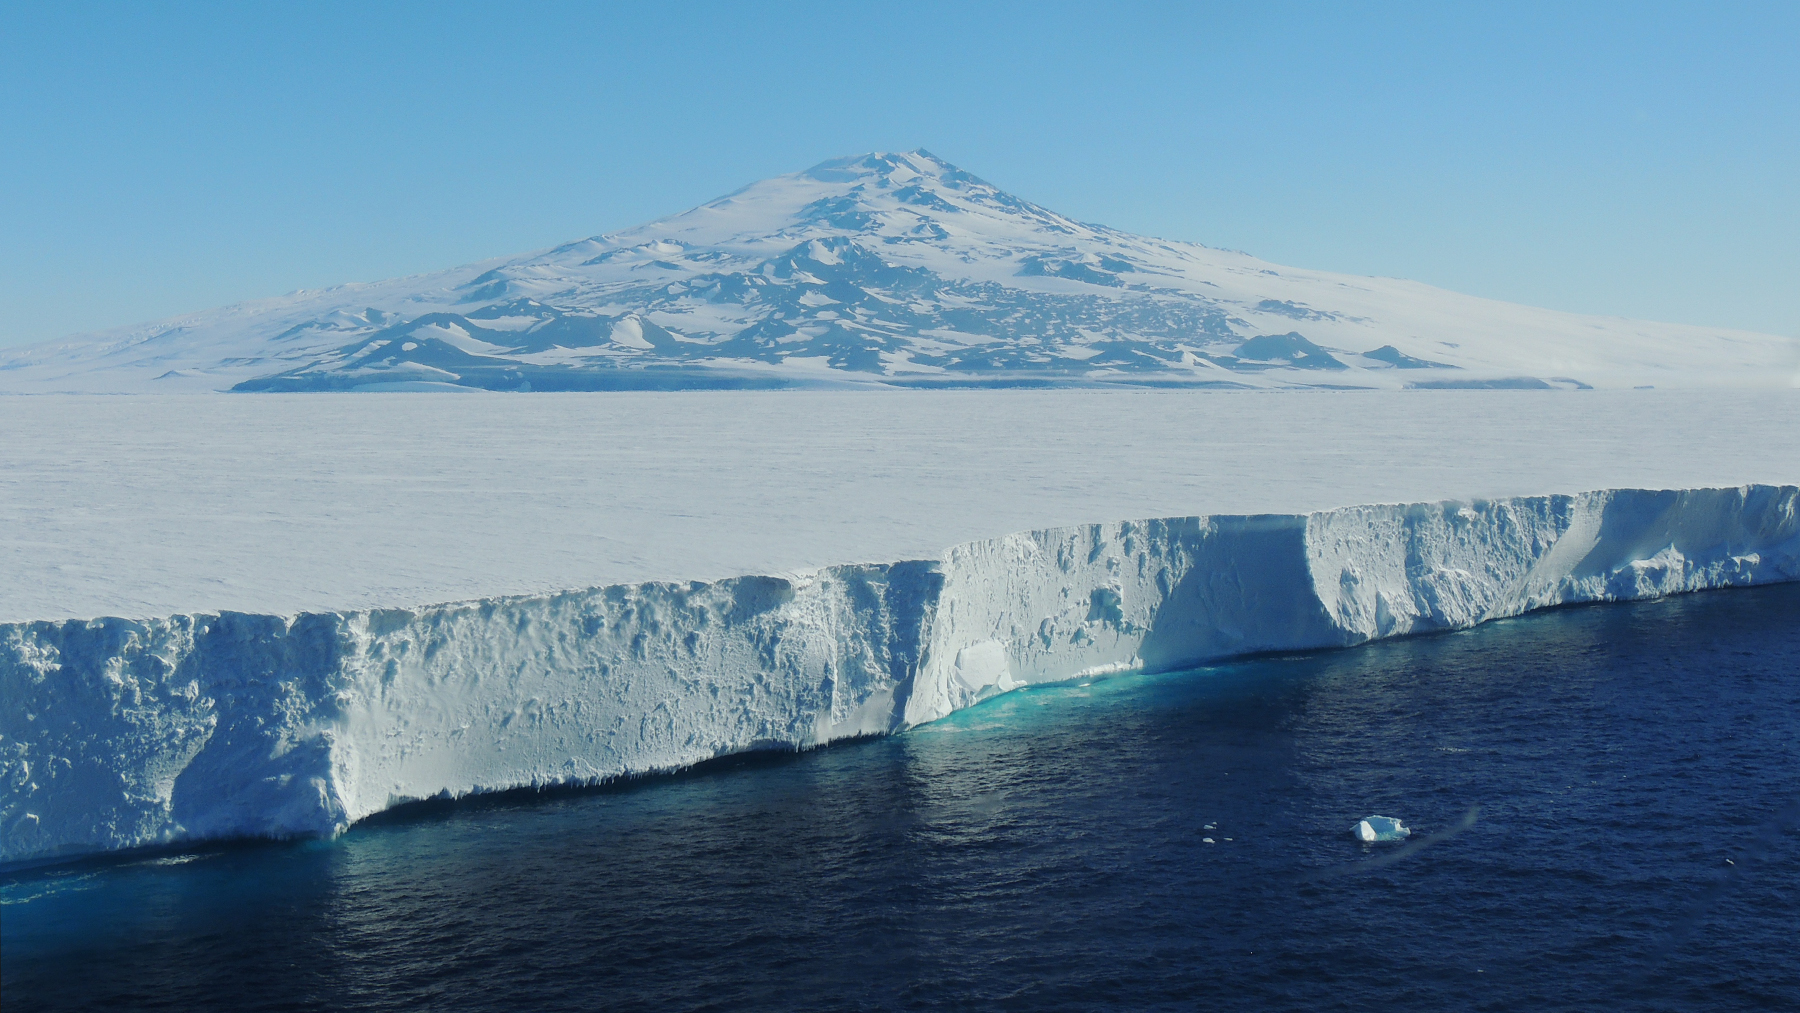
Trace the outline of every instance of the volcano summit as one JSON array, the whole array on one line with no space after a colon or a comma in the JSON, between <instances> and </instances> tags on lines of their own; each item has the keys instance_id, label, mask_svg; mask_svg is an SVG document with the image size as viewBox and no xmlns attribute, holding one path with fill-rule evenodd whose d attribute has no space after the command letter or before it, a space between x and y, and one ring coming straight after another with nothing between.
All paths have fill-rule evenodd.
<instances>
[{"instance_id":1,"label":"volcano summit","mask_svg":"<svg viewBox=\"0 0 1800 1013\"><path fill-rule=\"evenodd\" d=\"M301 292L147 325L0 353L0 392L142 392L468 389L591 390L828 387L1180 386L1230 388L1786 386L1795 381L1793 342L1771 335L1566 314L1450 293L1413 282L1283 268L1243 254L1086 225L1019 199L925 151L843 158L758 183L671 218L527 255L402 279Z\"/></svg>"}]
</instances>

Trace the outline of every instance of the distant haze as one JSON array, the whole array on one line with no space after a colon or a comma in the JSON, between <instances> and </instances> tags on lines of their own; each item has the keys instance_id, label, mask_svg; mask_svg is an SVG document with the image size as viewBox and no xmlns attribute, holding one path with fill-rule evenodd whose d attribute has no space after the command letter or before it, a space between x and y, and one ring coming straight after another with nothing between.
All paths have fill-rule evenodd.
<instances>
[{"instance_id":1,"label":"distant haze","mask_svg":"<svg viewBox=\"0 0 1800 1013\"><path fill-rule=\"evenodd\" d=\"M309 288L433 271L618 230L690 208L745 184L850 152L926 147L1033 203L1132 233L1245 250L1267 261L1323 271L1408 278L1453 291L1561 310L1791 335L1800 333L1800 60L1800 5L1644 4L1570 12L1551 5L1473 12L1437 4L1373 8L923 4L857 9L831 4L649 6L637 11L579 5L343 5L276 8L13 7L0 44L0 347L33 343Z\"/></svg>"}]
</instances>

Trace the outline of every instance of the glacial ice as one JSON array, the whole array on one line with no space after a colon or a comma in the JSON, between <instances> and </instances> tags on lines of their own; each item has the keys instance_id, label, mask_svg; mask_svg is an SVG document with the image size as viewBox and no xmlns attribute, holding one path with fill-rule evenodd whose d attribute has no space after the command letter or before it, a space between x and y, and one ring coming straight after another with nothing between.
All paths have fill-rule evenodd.
<instances>
[{"instance_id":1,"label":"glacial ice","mask_svg":"<svg viewBox=\"0 0 1800 1013\"><path fill-rule=\"evenodd\" d=\"M1412 831L1396 818L1372 815L1359 821L1351 830L1354 837L1361 842L1386 842L1403 840L1411 836Z\"/></svg>"},{"instance_id":2,"label":"glacial ice","mask_svg":"<svg viewBox=\"0 0 1800 1013\"><path fill-rule=\"evenodd\" d=\"M231 836L333 835L361 818L407 800L530 786L593 782L760 748L796 749L923 724L1015 687L1109 671L1169 669L1251 652L1349 646L1377 638L1463 627L1560 603L1636 599L1687 591L1800 579L1800 486L1751 486L1681 491L1610 490L1583 494L1346 508L1308 514L1176 517L1049 528L952 546L939 559L827 567L805 575L739 577L713 582L652 582L401 609L366 609L279 616L232 612L0 623L0 861Z\"/></svg>"}]
</instances>

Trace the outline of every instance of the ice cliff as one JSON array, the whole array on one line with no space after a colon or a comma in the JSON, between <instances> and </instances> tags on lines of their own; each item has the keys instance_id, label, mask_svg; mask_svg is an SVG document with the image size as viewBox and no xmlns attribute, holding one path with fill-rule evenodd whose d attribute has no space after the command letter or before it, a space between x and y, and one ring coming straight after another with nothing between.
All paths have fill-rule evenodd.
<instances>
[{"instance_id":1,"label":"ice cliff","mask_svg":"<svg viewBox=\"0 0 1800 1013\"><path fill-rule=\"evenodd\" d=\"M898 731L1019 686L1089 674L1174 667L1259 651L1340 647L1389 636L1459 628L1544 607L1800 579L1800 487L1752 486L1681 491L1622 490L1484 501L1352 507L1304 515L1200 516L1061 527L957 545L938 560L830 567L804 577L743 577L711 583L649 583L428 607L279 616L232 613L181 615L147 621L110 618L0 624L0 861L232 836L334 834L361 818L406 800L526 786L589 782L760 748L806 748L841 738Z\"/></svg>"}]
</instances>

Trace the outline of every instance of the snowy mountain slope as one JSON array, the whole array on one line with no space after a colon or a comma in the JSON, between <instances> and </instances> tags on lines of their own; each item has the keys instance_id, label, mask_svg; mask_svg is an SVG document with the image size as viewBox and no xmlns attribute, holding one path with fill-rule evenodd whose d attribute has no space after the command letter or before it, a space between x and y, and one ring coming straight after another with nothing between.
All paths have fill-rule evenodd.
<instances>
[{"instance_id":1,"label":"snowy mountain slope","mask_svg":"<svg viewBox=\"0 0 1800 1013\"><path fill-rule=\"evenodd\" d=\"M388 390L421 387L564 390L850 385L902 386L1132 384L1250 387L1665 386L1788 386L1800 375L1800 351L1791 340L1754 333L1571 315L1453 294L1412 282L1282 268L1240 253L1142 237L1074 221L1018 198L923 151L844 158L750 186L695 209L648 225L531 254L411 278L298 293L131 329L0 353L0 391Z\"/></svg>"}]
</instances>

